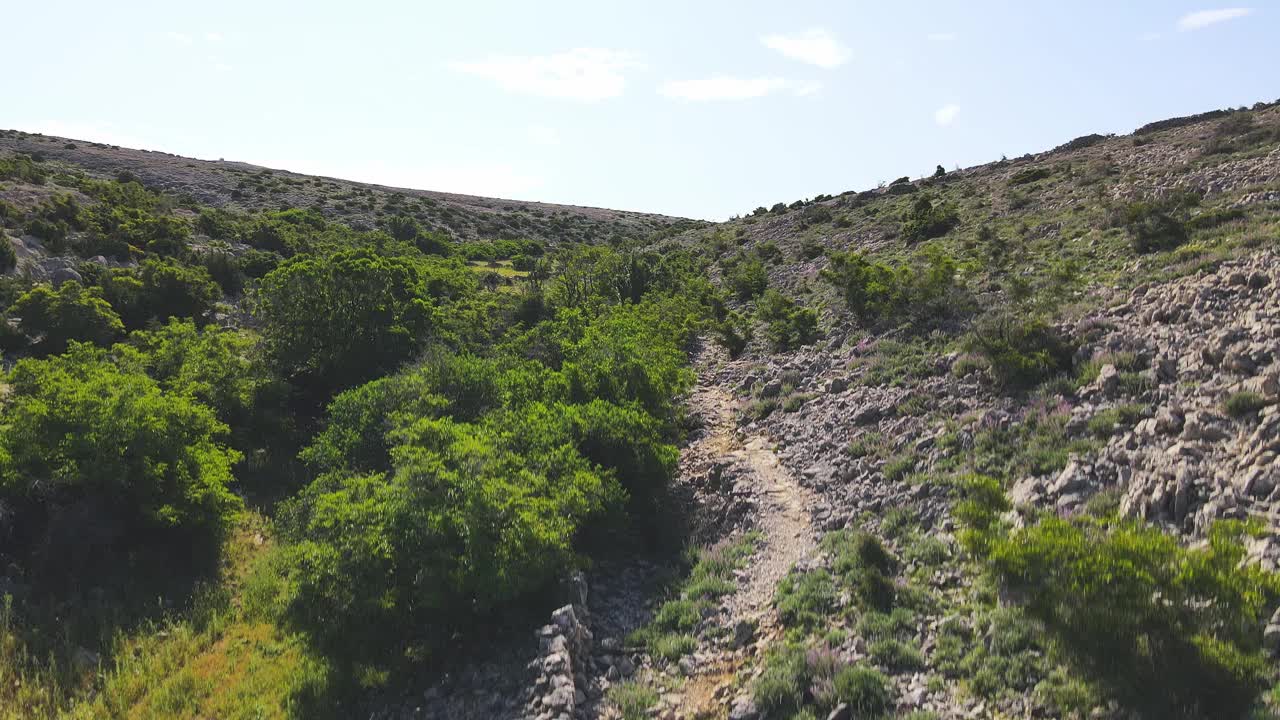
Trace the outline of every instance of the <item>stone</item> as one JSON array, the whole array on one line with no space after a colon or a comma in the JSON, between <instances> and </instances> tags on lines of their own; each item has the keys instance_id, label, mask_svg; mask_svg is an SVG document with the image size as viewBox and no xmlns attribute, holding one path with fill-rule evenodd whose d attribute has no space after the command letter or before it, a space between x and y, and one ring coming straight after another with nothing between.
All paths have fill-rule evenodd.
<instances>
[{"instance_id":1,"label":"stone","mask_svg":"<svg viewBox=\"0 0 1280 720\"><path fill-rule=\"evenodd\" d=\"M841 393L848 389L849 385L849 382L847 378L839 377L841 378L834 378L829 381L827 391L831 394L836 394Z\"/></svg>"},{"instance_id":2,"label":"stone","mask_svg":"<svg viewBox=\"0 0 1280 720\"><path fill-rule=\"evenodd\" d=\"M728 717L728 720L759 720L760 716L753 699L748 693L734 698L730 705Z\"/></svg>"},{"instance_id":3,"label":"stone","mask_svg":"<svg viewBox=\"0 0 1280 720\"><path fill-rule=\"evenodd\" d=\"M1111 397L1115 395L1119 388L1120 374L1117 368L1112 364L1104 364L1100 370L1094 385L1104 396Z\"/></svg>"}]
</instances>

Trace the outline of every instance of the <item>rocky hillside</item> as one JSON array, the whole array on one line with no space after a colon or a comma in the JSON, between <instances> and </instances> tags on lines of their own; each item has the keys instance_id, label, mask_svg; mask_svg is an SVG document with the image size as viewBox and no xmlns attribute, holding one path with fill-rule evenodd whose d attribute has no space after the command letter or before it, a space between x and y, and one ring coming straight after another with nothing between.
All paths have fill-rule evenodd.
<instances>
[{"instance_id":1,"label":"rocky hillside","mask_svg":"<svg viewBox=\"0 0 1280 720\"><path fill-rule=\"evenodd\" d=\"M737 297L714 332L723 347L700 356L700 385L688 405L705 430L688 445L679 481L697 501L708 551L682 582L655 594L616 595L617 576L597 572L576 617L594 620L568 630L575 642L552 645L538 662L569 669L537 679L522 717L788 718L1237 717L1237 711L1180 694L1171 676L1147 676L1144 690L1126 686L1128 671L1099 672L1090 647L1071 640L1117 618L1089 605L1124 584L1112 577L1099 590L1068 574L1079 553L1048 538L1093 537L1099 573L1121 538L1156 545L1173 537L1168 563L1182 551L1192 560L1224 520L1250 522L1240 548L1243 566L1274 572L1280 553L1280 254L1280 106L1159 121L1126 136L1085 136L1047 152L873 189L775 206L674 240L709 254L716 279ZM1280 651L1280 597L1271 595L1245 620L1240 643ZM1168 674L1187 671L1167 655L1151 659L1139 645L1164 642L1121 625L1108 652L1153 663ZM1043 572L1013 572L1006 563L1033 538ZM973 510L985 487L1004 489L994 515ZM714 593L706 589L708 567L729 563L729 582ZM636 617L634 602L650 609L646 621L621 628L613 616ZM443 718L463 708L433 694ZM1144 573L1141 556L1130 556L1122 573ZM751 548L746 559L724 560L744 541ZM1175 592L1157 579L1143 592ZM1272 717L1264 702L1250 717Z\"/></svg>"},{"instance_id":2,"label":"rocky hillside","mask_svg":"<svg viewBox=\"0 0 1280 720\"><path fill-rule=\"evenodd\" d=\"M0 132L0 154L26 154L54 165L80 170L97 178L133 177L149 188L195 204L240 211L316 208L328 219L360 228L374 228L391 215L410 214L429 230L442 231L457 239L526 238L549 242L579 242L613 238L644 238L655 232L701 224L677 218L653 214L480 197L432 191L397 188L308 175L232 161L199 160L157 151L124 148L86 141L10 130Z\"/></svg>"}]
</instances>

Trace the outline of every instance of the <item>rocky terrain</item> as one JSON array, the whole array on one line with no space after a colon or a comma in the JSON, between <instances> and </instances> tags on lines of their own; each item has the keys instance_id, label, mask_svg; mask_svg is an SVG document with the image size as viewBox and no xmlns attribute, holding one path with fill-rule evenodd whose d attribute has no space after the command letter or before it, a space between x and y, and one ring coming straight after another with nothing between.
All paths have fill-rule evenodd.
<instances>
[{"instance_id":1,"label":"rocky terrain","mask_svg":"<svg viewBox=\"0 0 1280 720\"><path fill-rule=\"evenodd\" d=\"M1055 717L1062 713L1044 646L1032 641L1009 656L1046 674L988 689L973 668L957 670L955 638L985 632L989 654L1001 643L1004 602L985 605L979 575L958 547L954 488L944 479L965 470L1005 475L1015 526L1045 512L1063 517L1114 514L1161 527L1195 547L1218 519L1256 519L1267 529L1248 541L1249 560L1273 571L1280 557L1274 534L1280 520L1280 262L1276 214L1280 206L1280 146L1273 139L1244 153L1205 153L1205 142L1229 142L1214 115L1122 137L1092 136L1049 152L875 190L802 203L788 212L758 213L683 240L751 252L775 246L768 281L820 309L827 333L811 345L780 353L756 339L740 358L705 352L698 363L699 386L687 403L705 428L686 447L679 482L693 488L705 545L715 547L754 530L760 543L735 575L735 588L701 616L693 648L674 661L626 644L627 623L606 625L609 608L638 601L589 592L574 617L591 617L595 644L573 644L585 630L563 631L568 605L541 634L554 640L541 668L573 666L573 681L542 675L522 718L773 718L755 706L752 689L768 671L767 656L785 637L776 591L787 572L835 571L836 553L815 541L831 531L865 531L880 537L899 562L898 584L932 598L904 615L898 637L919 651L912 662L887 661L875 632L839 612L825 620L829 651L842 663L871 663L888 674L898 717ZM953 319L942 319L922 334L905 328L870 330L848 315L819 277L829 251L846 248L902 258L897 213L876 211L922 192L949 192L964 214L971 207L1020 237L1022 272L1034 288L1059 294L1056 328L1074 350L1071 375L1024 393L1003 388L957 338ZM1201 206L1191 216L1231 212L1231 222L1172 254L1133 257L1102 218L1118 203L1171 196L1196 191ZM1000 272L984 269L969 281L978 305L1010 303ZM1082 277L1055 288L1045 271L1063 251L1078 258ZM1090 717L1128 717L1121 707L1102 698L1094 702ZM1257 108L1248 127L1277 125L1277 108ZM1058 180L1028 189L1018 180L1030 170ZM1265 631L1267 647L1280 650L1280 624L1274 619ZM861 716L841 704L829 713L831 720ZM661 616L661 593L647 604ZM648 687L641 696L616 689ZM807 257L806 243L823 248Z\"/></svg>"}]
</instances>

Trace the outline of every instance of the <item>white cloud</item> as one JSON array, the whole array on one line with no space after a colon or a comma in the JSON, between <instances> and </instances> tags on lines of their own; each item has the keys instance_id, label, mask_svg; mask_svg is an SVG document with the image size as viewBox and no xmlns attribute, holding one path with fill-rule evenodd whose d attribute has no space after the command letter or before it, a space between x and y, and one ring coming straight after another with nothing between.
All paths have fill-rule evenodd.
<instances>
[{"instance_id":1,"label":"white cloud","mask_svg":"<svg viewBox=\"0 0 1280 720\"><path fill-rule=\"evenodd\" d=\"M224 39L222 33L212 32L206 32L204 36L206 41L213 43L221 42Z\"/></svg>"},{"instance_id":2,"label":"white cloud","mask_svg":"<svg viewBox=\"0 0 1280 720\"><path fill-rule=\"evenodd\" d=\"M763 36L760 41L767 47L776 51L789 58L829 69L843 64L851 58L851 51L839 43L833 35L824 29L815 28L806 31L790 34L774 34Z\"/></svg>"},{"instance_id":3,"label":"white cloud","mask_svg":"<svg viewBox=\"0 0 1280 720\"><path fill-rule=\"evenodd\" d=\"M1189 13L1179 19L1177 26L1180 31L1187 31L1200 29L1215 24L1247 16L1253 13L1253 8L1236 7L1212 10L1206 10Z\"/></svg>"},{"instance_id":4,"label":"white cloud","mask_svg":"<svg viewBox=\"0 0 1280 720\"><path fill-rule=\"evenodd\" d=\"M165 32L165 37L176 44L187 46L192 45L194 41L192 37L184 33L173 31Z\"/></svg>"},{"instance_id":5,"label":"white cloud","mask_svg":"<svg viewBox=\"0 0 1280 720\"><path fill-rule=\"evenodd\" d=\"M930 33L927 37L928 40L936 42L950 42L956 40L958 36L953 32L936 32L934 33Z\"/></svg>"},{"instance_id":6,"label":"white cloud","mask_svg":"<svg viewBox=\"0 0 1280 720\"><path fill-rule=\"evenodd\" d=\"M788 83L785 79L773 77L760 77L748 78L720 75L707 78L664 82L658 89L659 94L670 98L694 101L742 100L764 96L787 87Z\"/></svg>"},{"instance_id":7,"label":"white cloud","mask_svg":"<svg viewBox=\"0 0 1280 720\"><path fill-rule=\"evenodd\" d=\"M541 56L494 56L478 61L448 63L451 70L489 79L507 91L546 97L591 101L619 96L623 93L626 82L624 71L643 66L629 53L605 49L579 48L564 52Z\"/></svg>"},{"instance_id":8,"label":"white cloud","mask_svg":"<svg viewBox=\"0 0 1280 720\"><path fill-rule=\"evenodd\" d=\"M935 111L934 118L937 125L945 127L953 123L960 111L960 106L953 104L948 104Z\"/></svg>"}]
</instances>

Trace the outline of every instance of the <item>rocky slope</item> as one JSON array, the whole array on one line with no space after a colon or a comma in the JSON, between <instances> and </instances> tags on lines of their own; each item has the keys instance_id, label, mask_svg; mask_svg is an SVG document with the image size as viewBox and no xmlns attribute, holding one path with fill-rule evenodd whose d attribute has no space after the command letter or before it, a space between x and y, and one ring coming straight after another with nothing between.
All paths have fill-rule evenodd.
<instances>
[{"instance_id":1,"label":"rocky slope","mask_svg":"<svg viewBox=\"0 0 1280 720\"><path fill-rule=\"evenodd\" d=\"M690 409L709 415L710 432L691 441L680 471L704 518L701 541L714 547L755 528L766 540L736 575L736 587L698 621L695 647L674 661L626 644L618 624L575 656L577 704L565 693L535 693L523 716L545 720L571 717L762 718L751 693L784 635L777 605L766 602L784 577L779 560L803 572L837 569L836 552L813 541L831 531L865 531L879 537L897 560L899 590L929 599L894 617L893 641L915 650L905 660L885 653L886 632L845 609L851 598L838 595L821 631L836 662L874 665L888 676L898 717L1058 717L1074 687L1048 659L1047 646L1011 617L1010 604L990 597L956 543L955 494L946 477L975 471L1005 476L1016 523L1046 511L1065 517L1113 514L1153 524L1195 545L1217 519L1258 519L1265 530L1249 541L1249 558L1274 571L1280 558L1275 534L1280 524L1280 255L1280 109L1261 105L1252 112L1157 123L1129 137L1085 137L1050 152L757 214L681 238L716 253L766 257L770 285L821 311L825 334L812 344L780 353L763 341L762 326L740 359L704 354ZM850 314L820 275L832 250L856 249L883 258L909 258L913 248L901 235L905 207L925 194L954 206L957 226L938 241L962 261L968 310L894 327L869 327ZM970 319L993 308L1055 317L1056 329L1074 349L1070 374L1027 391L1013 392L996 381L963 341ZM1183 215L1190 237L1168 252L1136 254L1112 217L1128 202L1169 198L1193 190L1195 208ZM996 261L979 246L992 236L1008 238L1015 259ZM1102 696L1090 701L1092 717L1126 717L1120 706ZM585 600L595 611L621 602L590 592ZM1280 623L1266 628L1267 647L1280 648ZM832 720L859 716L841 704L830 713ZM1022 668L993 680L990 668ZM661 612L660 596L646 600L651 612ZM613 690L645 686L651 696ZM1021 276L1026 291L1011 287L1010 276Z\"/></svg>"}]
</instances>

